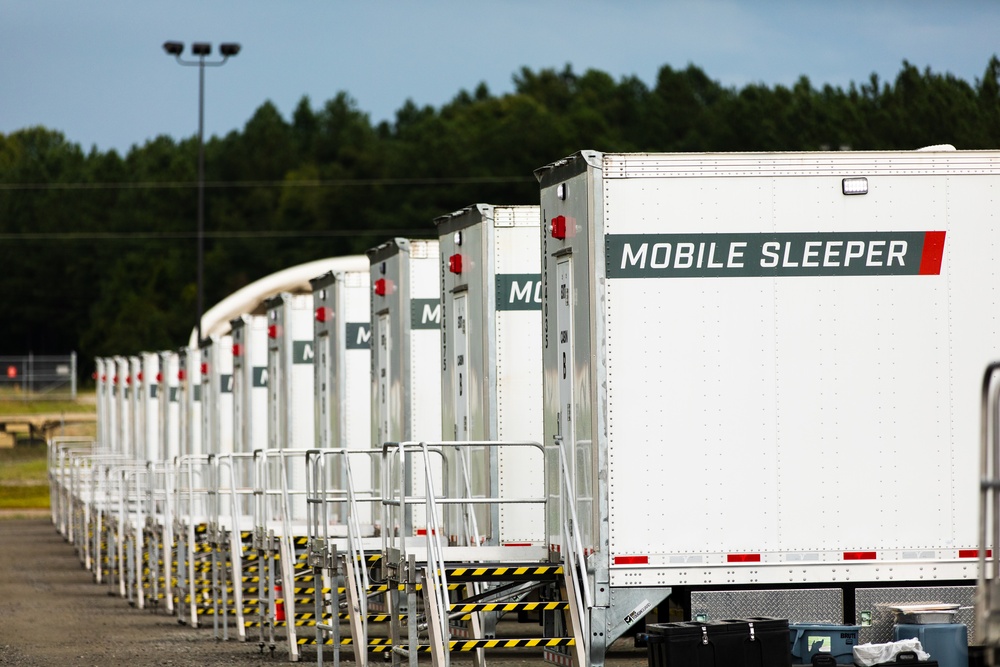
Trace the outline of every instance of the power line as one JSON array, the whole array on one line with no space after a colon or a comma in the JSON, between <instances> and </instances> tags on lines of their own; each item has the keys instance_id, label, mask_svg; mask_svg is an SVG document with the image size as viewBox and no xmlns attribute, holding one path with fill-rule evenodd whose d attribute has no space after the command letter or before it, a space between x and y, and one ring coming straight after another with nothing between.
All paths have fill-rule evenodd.
<instances>
[{"instance_id":1,"label":"power line","mask_svg":"<svg viewBox=\"0 0 1000 667\"><path fill-rule=\"evenodd\" d=\"M346 179L278 180L206 181L204 187L219 189L231 188L235 189L285 187L296 188L351 187L366 187L383 186L390 187L413 186L435 186L471 184L524 183L535 183L535 178L528 176L486 176L482 177L459 177ZM100 190L186 189L199 187L197 181L141 181L139 182L99 182L93 183L81 182L59 183L0 183L0 191Z\"/></svg>"},{"instance_id":2,"label":"power line","mask_svg":"<svg viewBox=\"0 0 1000 667\"><path fill-rule=\"evenodd\" d=\"M0 233L0 241L33 240L87 241L92 240L161 240L192 239L197 237L196 232L60 232L34 232ZM204 232L204 238L217 239L269 238L344 237L371 235L393 236L413 234L413 229L342 229L338 230L292 231L269 230L251 231L226 231Z\"/></svg>"}]
</instances>

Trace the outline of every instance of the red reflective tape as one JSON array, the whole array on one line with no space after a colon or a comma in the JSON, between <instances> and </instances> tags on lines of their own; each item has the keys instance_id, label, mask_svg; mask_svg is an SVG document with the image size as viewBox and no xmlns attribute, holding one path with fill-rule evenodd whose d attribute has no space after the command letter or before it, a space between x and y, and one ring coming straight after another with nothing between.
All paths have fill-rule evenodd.
<instances>
[{"instance_id":1,"label":"red reflective tape","mask_svg":"<svg viewBox=\"0 0 1000 667\"><path fill-rule=\"evenodd\" d=\"M507 547L529 547L533 544L529 542L508 542L501 545Z\"/></svg>"},{"instance_id":2,"label":"red reflective tape","mask_svg":"<svg viewBox=\"0 0 1000 667\"><path fill-rule=\"evenodd\" d=\"M873 560L877 559L877 553L874 551L852 551L852 552L843 552L843 560Z\"/></svg>"},{"instance_id":3,"label":"red reflective tape","mask_svg":"<svg viewBox=\"0 0 1000 667\"><path fill-rule=\"evenodd\" d=\"M634 556L614 556L614 564L619 565L627 565L648 564L649 561L648 556Z\"/></svg>"},{"instance_id":4,"label":"red reflective tape","mask_svg":"<svg viewBox=\"0 0 1000 667\"><path fill-rule=\"evenodd\" d=\"M733 563L752 562L761 562L761 555L754 553L747 553L743 554L727 554L727 562Z\"/></svg>"},{"instance_id":5,"label":"red reflective tape","mask_svg":"<svg viewBox=\"0 0 1000 667\"><path fill-rule=\"evenodd\" d=\"M924 241L919 272L920 275L939 275L943 258L946 231L930 231L925 233Z\"/></svg>"},{"instance_id":6,"label":"red reflective tape","mask_svg":"<svg viewBox=\"0 0 1000 667\"><path fill-rule=\"evenodd\" d=\"M964 550L959 550L958 554L959 558L979 558L979 550L975 549L962 549ZM986 550L986 557L992 557L992 550Z\"/></svg>"}]
</instances>

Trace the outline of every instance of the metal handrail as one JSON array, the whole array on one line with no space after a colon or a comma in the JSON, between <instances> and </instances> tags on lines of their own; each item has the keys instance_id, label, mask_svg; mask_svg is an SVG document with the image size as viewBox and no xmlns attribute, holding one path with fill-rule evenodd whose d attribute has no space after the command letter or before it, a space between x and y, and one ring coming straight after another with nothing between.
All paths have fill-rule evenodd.
<instances>
[{"instance_id":1,"label":"metal handrail","mask_svg":"<svg viewBox=\"0 0 1000 667\"><path fill-rule=\"evenodd\" d=\"M383 554L387 554L389 549L396 547L397 532L402 548L400 553L405 553L405 538L412 529L412 506L426 504L427 489L422 496L408 495L406 491L406 479L412 472L410 468L412 464L407 455L421 451L423 443L415 441L383 443L381 460L381 529ZM439 443L433 443L439 445L433 449L428 448L428 454L433 453L442 458L442 478L447 477L447 462ZM398 507L400 526L394 525L390 507ZM391 475L393 457L399 462L396 467L397 477L394 485ZM423 465L428 468L426 460Z\"/></svg>"},{"instance_id":2,"label":"metal handrail","mask_svg":"<svg viewBox=\"0 0 1000 667\"><path fill-rule=\"evenodd\" d=\"M463 512L463 526L465 533L465 542L470 545L475 546L481 546L479 528L474 509L466 505ZM473 498L471 480L471 476L469 471L468 452L462 452L460 447L456 446L455 448L459 462L465 489L465 498Z\"/></svg>"},{"instance_id":3,"label":"metal handrail","mask_svg":"<svg viewBox=\"0 0 1000 667\"><path fill-rule=\"evenodd\" d=\"M997 547L1000 543L1000 383L995 380L1000 368L1000 361L987 365L981 385L980 446L980 492L979 515L978 576L975 602L977 627L982 643L991 648L989 660L993 660L993 653L1000 645L1000 551Z\"/></svg>"},{"instance_id":4,"label":"metal handrail","mask_svg":"<svg viewBox=\"0 0 1000 667\"><path fill-rule=\"evenodd\" d=\"M576 640L583 644L582 650L584 655L589 655L589 618L585 611L593 607L593 601L590 591L588 577L585 567L585 556L578 529L579 523L575 502L575 487L569 474L569 468L561 437L553 436L560 459L560 477L562 482L560 493L560 505L562 541L566 548L562 551L566 562L566 576L574 577L580 583L579 587L574 586L574 601L584 630Z\"/></svg>"},{"instance_id":5,"label":"metal handrail","mask_svg":"<svg viewBox=\"0 0 1000 667\"><path fill-rule=\"evenodd\" d=\"M428 594L434 596L441 619L437 626L442 630L441 645L448 646L450 639L449 623L447 621L449 603L447 575L444 566L445 562L441 547L441 530L437 518L438 514L435 499L434 482L430 467L424 466L427 528L426 533L427 555L426 574L430 588ZM421 442L420 446L425 461L429 460L430 451L426 442ZM443 651L445 667L450 666L450 651Z\"/></svg>"},{"instance_id":6,"label":"metal handrail","mask_svg":"<svg viewBox=\"0 0 1000 667\"><path fill-rule=\"evenodd\" d=\"M383 528L382 533L385 540L389 541L392 526L389 525L389 507L399 507L404 512L413 505L426 504L426 491L424 496L407 496L404 483L405 477L411 473L410 464L406 462L405 453L421 453L423 444L427 446L428 452L442 456L442 479L448 479L447 468L447 460L444 456L444 449L451 448L457 450L478 448L527 447L536 449L540 452L540 456L544 457L544 449L540 443L528 441L430 441L424 442L408 441L406 442L388 442L383 444L382 482L383 486L382 514ZM546 504L546 497L512 497L492 496L470 497L449 497L440 495L435 498L435 506L452 505L474 506L480 505ZM402 462L397 468L398 477L396 486L389 485L390 459L397 458ZM398 493L398 498L390 495ZM389 545L383 544L384 549Z\"/></svg>"}]
</instances>

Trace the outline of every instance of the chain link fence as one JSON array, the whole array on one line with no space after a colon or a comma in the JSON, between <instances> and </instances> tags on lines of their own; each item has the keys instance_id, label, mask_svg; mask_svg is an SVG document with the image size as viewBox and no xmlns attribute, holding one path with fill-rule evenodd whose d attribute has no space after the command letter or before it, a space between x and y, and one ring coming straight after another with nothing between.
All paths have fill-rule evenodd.
<instances>
[{"instance_id":1,"label":"chain link fence","mask_svg":"<svg viewBox=\"0 0 1000 667\"><path fill-rule=\"evenodd\" d=\"M67 355L44 355L0 356L0 398L7 400L75 400L77 396L77 354L73 352Z\"/></svg>"}]
</instances>

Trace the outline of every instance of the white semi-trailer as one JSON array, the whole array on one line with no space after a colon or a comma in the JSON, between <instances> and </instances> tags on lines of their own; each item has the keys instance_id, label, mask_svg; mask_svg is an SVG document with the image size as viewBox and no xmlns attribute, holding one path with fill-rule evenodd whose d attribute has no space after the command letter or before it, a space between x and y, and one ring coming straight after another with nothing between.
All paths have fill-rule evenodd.
<instances>
[{"instance_id":1,"label":"white semi-trailer","mask_svg":"<svg viewBox=\"0 0 1000 667\"><path fill-rule=\"evenodd\" d=\"M233 368L234 423L233 427L234 451L244 455L267 446L268 423L267 392L267 320L266 316L245 314L231 321Z\"/></svg>"},{"instance_id":2,"label":"white semi-trailer","mask_svg":"<svg viewBox=\"0 0 1000 667\"><path fill-rule=\"evenodd\" d=\"M445 440L540 443L542 438L541 399L541 295L539 245L539 207L477 204L436 219L441 257L442 292L441 341L442 435ZM530 446L485 446L457 449L445 448L452 495L462 497L467 486L473 497L540 498L544 495L543 461L540 450ZM462 516L463 506L453 505L448 521L449 539L453 544L526 545L543 544L544 514L537 504L517 502L477 505L475 526ZM467 534L475 527L477 536Z\"/></svg>"},{"instance_id":3,"label":"white semi-trailer","mask_svg":"<svg viewBox=\"0 0 1000 667\"><path fill-rule=\"evenodd\" d=\"M408 441L439 441L441 436L440 343L440 284L439 249L437 240L415 240L396 238L368 251L372 294L370 304L372 382L371 387L371 439L373 448L382 449L385 443L400 443ZM413 455L410 475L399 489L399 469L385 471L385 477L392 480L392 488L381 488L383 499L401 494L422 497L426 489L423 456ZM403 538L426 532L424 506L409 505L390 518L391 525L383 529L396 532ZM440 457L426 464L432 467L437 488L440 483ZM376 488L380 488L381 480L376 479Z\"/></svg>"},{"instance_id":4,"label":"white semi-trailer","mask_svg":"<svg viewBox=\"0 0 1000 667\"><path fill-rule=\"evenodd\" d=\"M591 664L603 664L604 647L670 594L694 618L724 618L764 610L796 620L856 621L871 638L881 638L881 603L933 600L970 602L977 566L977 444L980 377L988 363L1000 357L1000 293L996 288L1000 152L967 152L939 147L925 151L745 154L606 154L584 151L538 170L542 206L544 417L550 504L546 534L553 556L584 561L587 591L580 618Z\"/></svg>"},{"instance_id":5,"label":"white semi-trailer","mask_svg":"<svg viewBox=\"0 0 1000 667\"><path fill-rule=\"evenodd\" d=\"M320 450L358 450L371 451L371 339L370 314L371 291L369 269L330 271L311 280L314 311L315 373L315 447ZM326 487L342 500L348 485L348 469L343 455L328 457L321 468L326 471ZM357 492L370 494L372 473L371 454L353 456L349 464ZM346 504L335 501L328 509L324 535L334 526L344 527L347 517ZM374 509L370 502L359 508L358 521L370 531L373 523ZM333 529L337 535L346 533Z\"/></svg>"}]
</instances>

